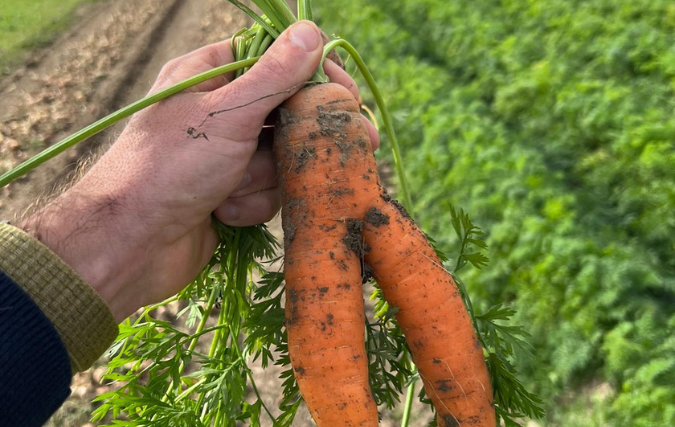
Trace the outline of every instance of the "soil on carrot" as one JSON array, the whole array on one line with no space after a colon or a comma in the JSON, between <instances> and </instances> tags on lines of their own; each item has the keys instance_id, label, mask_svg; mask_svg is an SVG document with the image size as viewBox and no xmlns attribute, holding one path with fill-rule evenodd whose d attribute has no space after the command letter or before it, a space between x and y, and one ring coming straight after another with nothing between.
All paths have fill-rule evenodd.
<instances>
[{"instance_id":1,"label":"soil on carrot","mask_svg":"<svg viewBox=\"0 0 675 427\"><path fill-rule=\"evenodd\" d=\"M361 234L364 227L362 220L348 219L346 223L347 225L347 234L343 240L348 249L355 253L358 258L361 259L370 251L370 247L365 242Z\"/></svg>"},{"instance_id":2,"label":"soil on carrot","mask_svg":"<svg viewBox=\"0 0 675 427\"><path fill-rule=\"evenodd\" d=\"M375 207L373 205L367 213L365 217L365 221L376 227L380 227L380 226L389 224L389 216L383 213Z\"/></svg>"},{"instance_id":3,"label":"soil on carrot","mask_svg":"<svg viewBox=\"0 0 675 427\"><path fill-rule=\"evenodd\" d=\"M372 267L367 263L365 261L363 262L362 263L362 284L365 284L369 282L373 277L374 271Z\"/></svg>"},{"instance_id":4,"label":"soil on carrot","mask_svg":"<svg viewBox=\"0 0 675 427\"><path fill-rule=\"evenodd\" d=\"M282 226L284 242L286 247L294 240L297 229L296 220L298 216L293 216L292 219L286 220L282 222ZM292 199L287 199L284 203L284 208L291 212L300 207L305 203L303 198L296 198Z\"/></svg>"},{"instance_id":5,"label":"soil on carrot","mask_svg":"<svg viewBox=\"0 0 675 427\"><path fill-rule=\"evenodd\" d=\"M402 215L404 217L412 220L411 216L409 214L405 208L398 200L394 199L389 195L385 192L380 196L385 200L385 201L393 205Z\"/></svg>"},{"instance_id":6,"label":"soil on carrot","mask_svg":"<svg viewBox=\"0 0 675 427\"><path fill-rule=\"evenodd\" d=\"M459 422L455 418L450 415L446 415L441 419L442 427L458 427L460 426Z\"/></svg>"},{"instance_id":7,"label":"soil on carrot","mask_svg":"<svg viewBox=\"0 0 675 427\"><path fill-rule=\"evenodd\" d=\"M287 298L286 304L290 307L290 310L285 310L288 314L286 318L284 323L287 328L290 325L294 324L297 319L297 307L296 305L299 300L304 300L304 296L302 297L300 296L298 291L294 289L289 289L286 294Z\"/></svg>"},{"instance_id":8,"label":"soil on carrot","mask_svg":"<svg viewBox=\"0 0 675 427\"><path fill-rule=\"evenodd\" d=\"M344 131L347 123L351 122L352 117L349 113L337 111L325 110L324 107L319 105L317 108L319 112L317 119L317 121L320 127L320 133L325 136L338 136L343 139L347 137L346 133ZM333 103L346 101L348 100L336 100L330 102Z\"/></svg>"},{"instance_id":9,"label":"soil on carrot","mask_svg":"<svg viewBox=\"0 0 675 427\"><path fill-rule=\"evenodd\" d=\"M338 148L340 153L340 165L344 167L350 156L350 152L355 145L360 146L365 146L363 143L348 141L345 129L346 124L352 122L352 116L347 112L325 110L322 106L317 106L319 113L317 117L317 121L322 135L334 138L334 142ZM329 104L344 102L348 100L337 99L330 102ZM329 148L326 154L330 155L331 152Z\"/></svg>"},{"instance_id":10,"label":"soil on carrot","mask_svg":"<svg viewBox=\"0 0 675 427\"><path fill-rule=\"evenodd\" d=\"M294 172L299 173L304 165L312 159L317 159L315 148L313 147L305 147L298 156L297 161L297 165Z\"/></svg>"},{"instance_id":11,"label":"soil on carrot","mask_svg":"<svg viewBox=\"0 0 675 427\"><path fill-rule=\"evenodd\" d=\"M297 123L298 119L288 110L282 107L278 108L278 118L280 125L281 133L284 138L288 138L288 132L291 127L287 125L291 125Z\"/></svg>"}]
</instances>

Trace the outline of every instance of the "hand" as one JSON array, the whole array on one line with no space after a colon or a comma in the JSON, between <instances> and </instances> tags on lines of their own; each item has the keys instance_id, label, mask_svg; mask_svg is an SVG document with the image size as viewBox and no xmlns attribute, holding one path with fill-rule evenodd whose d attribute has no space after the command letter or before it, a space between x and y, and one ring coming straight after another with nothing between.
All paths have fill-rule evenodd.
<instances>
[{"instance_id":1,"label":"hand","mask_svg":"<svg viewBox=\"0 0 675 427\"><path fill-rule=\"evenodd\" d=\"M255 66L243 76L231 82L232 75L213 79L150 107L134 116L118 140L76 185L19 225L53 250L78 272L107 302L117 320L121 321L142 306L162 300L176 293L191 281L209 260L219 241L211 222L211 212L226 225L246 226L269 221L280 209L280 197L270 145L258 143L265 120L279 104L299 90L318 67L322 51L320 31L314 24L303 21L285 31ZM233 61L229 41L207 46L167 63L150 92L155 92L196 74ZM334 63L326 61L325 70L332 81L346 85L358 100L358 90L352 79ZM364 117L374 148L379 144L377 133ZM210 112L233 109L206 119Z\"/></svg>"}]
</instances>

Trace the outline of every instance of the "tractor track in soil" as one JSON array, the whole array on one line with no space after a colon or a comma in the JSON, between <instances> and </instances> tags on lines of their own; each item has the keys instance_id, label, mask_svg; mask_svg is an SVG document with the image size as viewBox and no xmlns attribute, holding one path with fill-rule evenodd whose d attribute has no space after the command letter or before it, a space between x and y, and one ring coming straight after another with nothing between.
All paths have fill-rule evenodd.
<instances>
[{"instance_id":1,"label":"tractor track in soil","mask_svg":"<svg viewBox=\"0 0 675 427\"><path fill-rule=\"evenodd\" d=\"M0 78L0 172L9 169L54 143L108 114L145 96L165 62L207 44L225 39L250 22L240 12L225 0L101 0L77 8L73 25L49 46L31 54L24 64L6 77ZM83 160L105 150L121 132L126 120L60 155L0 191L0 219L17 219L39 200L47 198L74 174ZM99 382L105 369L103 359L91 369L74 377L71 397L47 425L53 427L90 427L96 425L88 422L94 407L91 403L92 397L110 390ZM250 367L266 404L273 410L281 400L280 368L273 366L265 369L255 363ZM301 427L315 425L303 405L292 425ZM276 218L270 226L277 236L281 236L280 221ZM380 424L384 426L396 425L388 415Z\"/></svg>"}]
</instances>

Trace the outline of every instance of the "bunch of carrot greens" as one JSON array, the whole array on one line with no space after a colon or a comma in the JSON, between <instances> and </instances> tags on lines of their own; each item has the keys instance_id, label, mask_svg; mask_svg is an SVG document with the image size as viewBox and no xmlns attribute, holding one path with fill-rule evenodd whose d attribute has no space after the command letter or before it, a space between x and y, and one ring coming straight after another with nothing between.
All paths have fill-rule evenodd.
<instances>
[{"instance_id":1,"label":"bunch of carrot greens","mask_svg":"<svg viewBox=\"0 0 675 427\"><path fill-rule=\"evenodd\" d=\"M93 414L95 422L111 417L116 425L141 426L233 426L242 421L257 427L266 416L276 426L290 426L302 400L297 380L299 368L289 353L288 336L289 316L283 300L285 285L283 272L267 271L277 258L280 246L264 225L239 228L215 224L222 240L208 266L179 294L163 302L146 308L134 320L128 319L120 326L120 336L110 350L111 361L105 379L119 384L119 388L95 398L100 405ZM542 417L541 401L526 390L516 377L511 358L530 358L531 350L526 341L528 335L522 328L504 325L515 312L498 304L482 314L476 314L458 272L468 264L480 269L488 261L483 252L486 248L479 229L473 225L466 213L452 210L453 227L460 240L460 248L452 273L488 369L496 422L515 427L523 417ZM122 109L60 142L0 177L3 186L71 146L99 132L114 123L158 101L215 76L233 71L237 77L246 72L285 29L299 19L312 19L311 1L298 0L298 18L283 0L252 0L262 13L258 13L237 0L229 0L252 18L255 24L235 34L232 47L236 62L194 77ZM401 426L409 425L416 384L421 377L412 361L410 346L397 319L400 309L385 302L383 289L370 279L375 309L372 319L365 318L363 345L367 361L367 387L378 407L394 408L407 387ZM357 51L344 39L334 39L325 46L324 58L336 48L343 48L361 72L376 101L393 155L403 205L410 211L412 207L391 118L373 78ZM267 407L260 394L248 363L260 359L263 368L273 364L283 366L283 397L278 409ZM181 300L186 306L177 316L184 319L186 329L152 316L155 310ZM320 66L312 80L319 83L329 81ZM440 420L448 427L458 420L440 417L431 419L432 426ZM422 388L418 398L429 406L436 395L430 399ZM449 260L437 252L438 263ZM248 396L249 385L253 391L253 397ZM254 274L262 277L256 284ZM207 320L215 318L213 326Z\"/></svg>"}]
</instances>

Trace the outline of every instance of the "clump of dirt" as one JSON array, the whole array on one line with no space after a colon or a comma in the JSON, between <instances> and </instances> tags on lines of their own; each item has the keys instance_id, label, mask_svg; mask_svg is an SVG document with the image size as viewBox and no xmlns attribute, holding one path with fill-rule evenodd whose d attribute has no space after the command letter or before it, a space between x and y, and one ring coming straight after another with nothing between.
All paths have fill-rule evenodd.
<instances>
[{"instance_id":1,"label":"clump of dirt","mask_svg":"<svg viewBox=\"0 0 675 427\"><path fill-rule=\"evenodd\" d=\"M373 225L378 228L382 225L388 225L390 220L389 216L383 213L374 206L370 208L365 217L365 221Z\"/></svg>"},{"instance_id":2,"label":"clump of dirt","mask_svg":"<svg viewBox=\"0 0 675 427\"><path fill-rule=\"evenodd\" d=\"M275 134L277 131L282 138L287 139L289 135L290 126L298 123L298 120L291 111L282 106L277 109L278 113L277 124L275 127Z\"/></svg>"},{"instance_id":3,"label":"clump of dirt","mask_svg":"<svg viewBox=\"0 0 675 427\"><path fill-rule=\"evenodd\" d=\"M294 170L298 174L305 164L312 159L317 159L316 153L314 147L303 147L300 153L297 157L297 165Z\"/></svg>"},{"instance_id":4,"label":"clump of dirt","mask_svg":"<svg viewBox=\"0 0 675 427\"><path fill-rule=\"evenodd\" d=\"M296 289L289 288L287 292L286 311L286 317L284 323L287 327L294 324L297 320L298 314L297 304L301 299L304 300L304 297L301 297Z\"/></svg>"},{"instance_id":5,"label":"clump of dirt","mask_svg":"<svg viewBox=\"0 0 675 427\"><path fill-rule=\"evenodd\" d=\"M331 188L333 195L337 197L341 197L345 195L353 195L354 193L354 189L352 188Z\"/></svg>"},{"instance_id":6,"label":"clump of dirt","mask_svg":"<svg viewBox=\"0 0 675 427\"><path fill-rule=\"evenodd\" d=\"M365 284L370 281L371 278L373 278L374 270L368 263L363 262L361 268L362 266L362 274L361 272L362 278L362 284Z\"/></svg>"},{"instance_id":7,"label":"clump of dirt","mask_svg":"<svg viewBox=\"0 0 675 427\"><path fill-rule=\"evenodd\" d=\"M382 199L389 203L398 209L404 218L412 219L410 215L402 204L397 200L392 198L386 192L381 195Z\"/></svg>"},{"instance_id":8,"label":"clump of dirt","mask_svg":"<svg viewBox=\"0 0 675 427\"><path fill-rule=\"evenodd\" d=\"M448 392L453 390L454 388L451 384L452 380L447 379L449 380L440 380L436 381L436 389L443 392Z\"/></svg>"},{"instance_id":9,"label":"clump of dirt","mask_svg":"<svg viewBox=\"0 0 675 427\"><path fill-rule=\"evenodd\" d=\"M320 322L321 326L321 331L326 331L327 327L328 326L332 326L333 324L333 320L334 316L332 313L328 313L325 322Z\"/></svg>"},{"instance_id":10,"label":"clump of dirt","mask_svg":"<svg viewBox=\"0 0 675 427\"><path fill-rule=\"evenodd\" d=\"M349 113L342 111L331 111L326 109L319 105L317 108L319 112L317 118L317 123L319 124L320 132L323 136L338 136L343 139L346 138L345 128L350 121L351 123L352 117ZM342 101L341 99L336 101Z\"/></svg>"},{"instance_id":11,"label":"clump of dirt","mask_svg":"<svg viewBox=\"0 0 675 427\"><path fill-rule=\"evenodd\" d=\"M300 197L286 200L284 204L284 210L290 214L282 216L282 227L284 238L284 243L285 247L289 247L291 242L294 240L297 229L296 221L298 220L298 215L292 213L305 204L304 198Z\"/></svg>"},{"instance_id":12,"label":"clump of dirt","mask_svg":"<svg viewBox=\"0 0 675 427\"><path fill-rule=\"evenodd\" d=\"M441 418L442 427L458 427L461 425L460 424L455 417L450 414L446 414Z\"/></svg>"},{"instance_id":13,"label":"clump of dirt","mask_svg":"<svg viewBox=\"0 0 675 427\"><path fill-rule=\"evenodd\" d=\"M321 135L333 138L336 145L340 152L340 163L343 168L349 158L351 149L356 145L366 144L363 137L356 141L349 141L346 131L346 125L352 121L352 117L349 113L342 111L335 111L327 110L321 106L317 106L319 113L317 119L319 126ZM337 99L330 103L344 102L345 100Z\"/></svg>"},{"instance_id":14,"label":"clump of dirt","mask_svg":"<svg viewBox=\"0 0 675 427\"><path fill-rule=\"evenodd\" d=\"M337 224L335 224L331 226L326 226L323 224L322 224L318 226L319 229L327 233L336 229L337 228ZM332 252L330 253L333 254ZM332 255L331 256L332 259Z\"/></svg>"},{"instance_id":15,"label":"clump of dirt","mask_svg":"<svg viewBox=\"0 0 675 427\"><path fill-rule=\"evenodd\" d=\"M364 225L362 221L354 219L347 219L347 234L343 240L346 246L361 259L370 251L370 247L364 240L361 234L364 227Z\"/></svg>"},{"instance_id":16,"label":"clump of dirt","mask_svg":"<svg viewBox=\"0 0 675 427\"><path fill-rule=\"evenodd\" d=\"M340 163L341 167L345 167L346 162L349 158L351 149L353 148L353 144L349 142L344 142L339 140L335 140L334 142L338 148L340 152Z\"/></svg>"}]
</instances>

